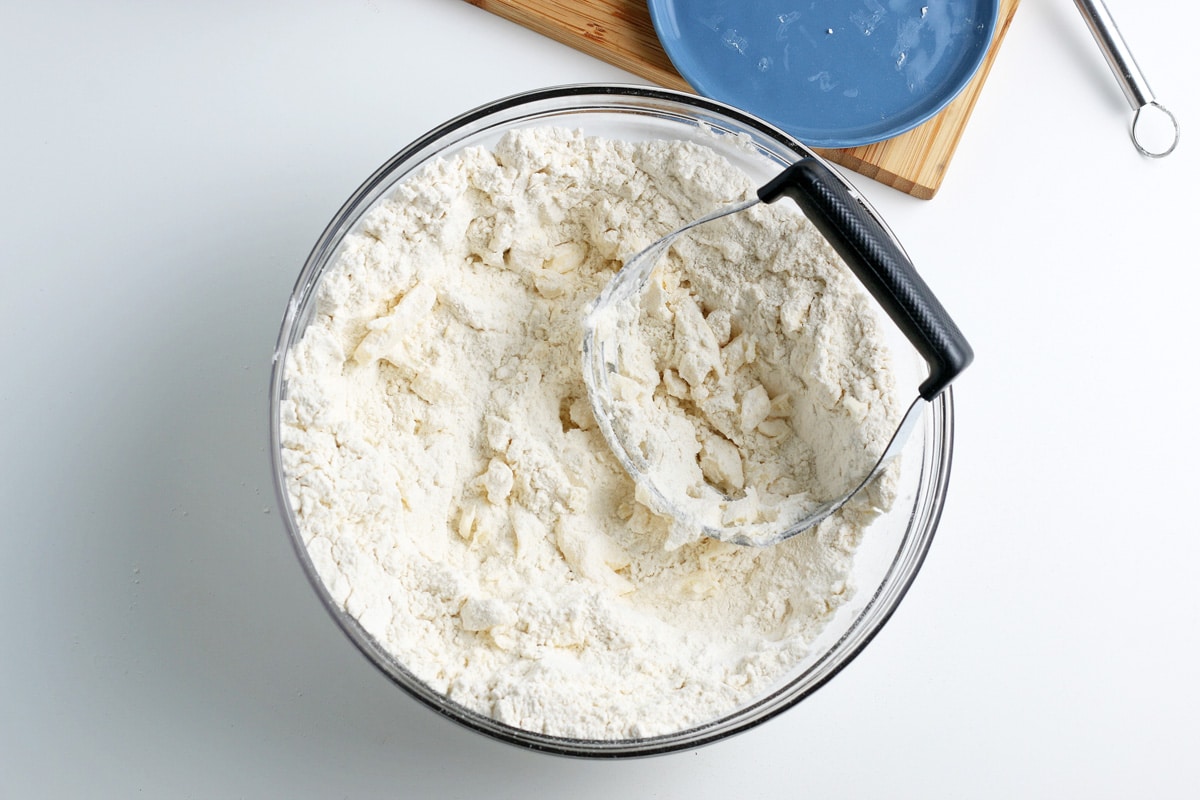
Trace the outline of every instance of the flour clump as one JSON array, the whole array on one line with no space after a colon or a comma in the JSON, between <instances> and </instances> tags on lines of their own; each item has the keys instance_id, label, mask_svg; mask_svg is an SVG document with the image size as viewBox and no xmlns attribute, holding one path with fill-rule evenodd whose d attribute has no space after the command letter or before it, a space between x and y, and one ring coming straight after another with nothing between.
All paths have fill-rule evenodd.
<instances>
[{"instance_id":1,"label":"flour clump","mask_svg":"<svg viewBox=\"0 0 1200 800\"><path fill-rule=\"evenodd\" d=\"M712 721L767 690L805 657L811 640L852 593L851 560L866 527L893 500L889 482L882 481L814 530L764 550L684 537L634 496L634 486L596 429L579 365L582 312L628 256L680 225L754 191L747 178L708 147L673 141L625 142L547 126L508 133L491 149L474 147L430 164L398 185L355 226L319 284L312 323L287 355L280 434L288 495L308 555L331 599L420 681L468 709L533 732L589 739L636 738L669 733ZM756 208L706 227L680 243L656 272L642 305L639 351L630 350L627 391L669 424L684 477L737 497L754 497L753 515L796 493L824 490L825 476L854 473L882 450L898 416L887 355L869 303L824 241L798 214L773 206Z\"/></svg>"}]
</instances>

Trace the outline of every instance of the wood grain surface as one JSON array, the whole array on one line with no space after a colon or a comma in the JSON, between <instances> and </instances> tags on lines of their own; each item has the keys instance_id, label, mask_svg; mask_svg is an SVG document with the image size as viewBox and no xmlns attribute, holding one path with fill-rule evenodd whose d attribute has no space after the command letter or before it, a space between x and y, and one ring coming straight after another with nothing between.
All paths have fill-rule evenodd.
<instances>
[{"instance_id":1,"label":"wood grain surface","mask_svg":"<svg viewBox=\"0 0 1200 800\"><path fill-rule=\"evenodd\" d=\"M667 88L688 91L693 90L674 68L660 44L644 0L466 0L473 4ZM818 152L835 163L921 199L931 199L940 187L1020 0L1000 0L1000 14L995 33L984 62L967 87L938 115L908 132L879 143L847 149L822 149Z\"/></svg>"}]
</instances>

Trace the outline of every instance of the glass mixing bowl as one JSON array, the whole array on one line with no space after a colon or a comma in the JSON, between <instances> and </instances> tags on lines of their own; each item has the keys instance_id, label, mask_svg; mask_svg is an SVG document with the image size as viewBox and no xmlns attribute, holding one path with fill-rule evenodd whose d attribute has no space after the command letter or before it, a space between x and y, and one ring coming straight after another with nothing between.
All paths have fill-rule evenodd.
<instances>
[{"instance_id":1,"label":"glass mixing bowl","mask_svg":"<svg viewBox=\"0 0 1200 800\"><path fill-rule=\"evenodd\" d=\"M562 126L609 138L694 140L718 150L760 185L801 156L815 156L809 148L775 127L724 104L688 94L643 87L598 85L551 88L506 98L467 113L431 131L387 161L346 202L323 232L304 266L287 305L274 355L270 389L270 434L275 490L293 545L308 578L330 614L352 642L397 685L431 709L474 730L506 742L555 754L596 758L642 756L696 748L757 726L800 702L834 676L860 652L892 615L917 573L930 546L944 504L951 463L953 436L953 400L949 388L931 402L901 456L900 492L894 507L868 527L854 560L854 599L842 604L809 649L809 656L771 689L731 713L694 728L644 739L584 740L556 737L508 726L458 704L425 685L367 634L356 620L332 600L307 553L286 489L280 439L280 408L288 390L284 369L290 348L300 339L313 316L315 292L327 268L335 262L340 242L381 197L433 159L450 156L470 146L491 146L509 129L539 126Z\"/></svg>"}]
</instances>

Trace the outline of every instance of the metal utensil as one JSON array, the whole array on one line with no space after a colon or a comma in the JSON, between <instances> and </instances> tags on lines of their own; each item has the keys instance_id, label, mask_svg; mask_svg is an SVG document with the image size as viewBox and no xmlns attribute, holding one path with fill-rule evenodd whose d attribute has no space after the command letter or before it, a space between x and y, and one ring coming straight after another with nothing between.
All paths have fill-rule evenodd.
<instances>
[{"instance_id":1,"label":"metal utensil","mask_svg":"<svg viewBox=\"0 0 1200 800\"><path fill-rule=\"evenodd\" d=\"M757 197L719 210L670 233L630 258L588 308L584 318L583 373L595 419L609 446L639 487L640 495L656 512L673 517L677 524L698 527L705 536L737 544L760 545L777 543L816 525L846 503L898 455L927 402L932 401L973 359L972 349L900 247L849 184L811 155L793 164L757 191ZM628 312L646 285L660 257L679 236L696 227L761 203L771 203L785 196L791 198L830 243L926 362L930 372L885 450L871 470L847 493L803 510L797 518L750 525L705 523L683 509L683 498L671 497L663 488L654 464L649 463L634 442L628 442L615 425L616 411L609 375L618 374L618 349L632 317Z\"/></svg>"},{"instance_id":2,"label":"metal utensil","mask_svg":"<svg viewBox=\"0 0 1200 800\"><path fill-rule=\"evenodd\" d=\"M1179 142L1179 125L1173 114L1158 102L1107 8L1102 0L1074 0L1077 6L1110 67L1134 113L1130 128L1130 136L1137 150L1144 155L1153 158L1161 158L1171 153ZM1148 110L1160 115L1165 115L1173 131L1173 136L1168 146L1162 147L1146 144L1143 140L1146 136L1143 113Z\"/></svg>"}]
</instances>

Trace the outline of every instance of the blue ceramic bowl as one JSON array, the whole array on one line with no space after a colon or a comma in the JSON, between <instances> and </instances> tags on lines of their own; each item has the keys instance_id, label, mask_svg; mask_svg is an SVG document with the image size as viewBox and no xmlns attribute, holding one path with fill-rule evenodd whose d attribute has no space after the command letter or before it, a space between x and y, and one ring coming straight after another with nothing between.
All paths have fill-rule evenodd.
<instances>
[{"instance_id":1,"label":"blue ceramic bowl","mask_svg":"<svg viewBox=\"0 0 1200 800\"><path fill-rule=\"evenodd\" d=\"M778 0L649 0L649 11L660 40L677 70L698 93L743 109L776 125L811 147L848 148L885 140L922 124L943 109L970 81L986 57L999 14L999 0L826 0L806 3Z\"/></svg>"}]
</instances>

